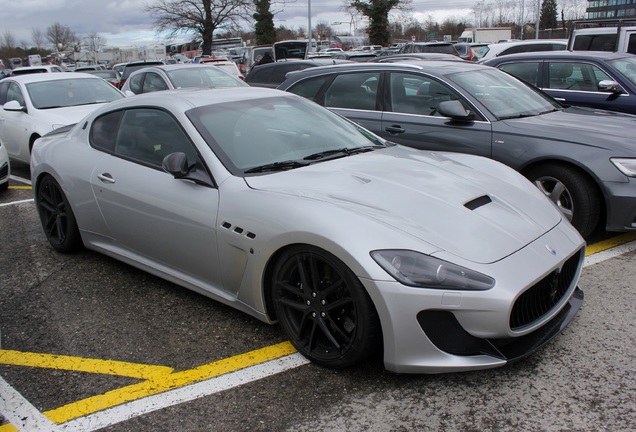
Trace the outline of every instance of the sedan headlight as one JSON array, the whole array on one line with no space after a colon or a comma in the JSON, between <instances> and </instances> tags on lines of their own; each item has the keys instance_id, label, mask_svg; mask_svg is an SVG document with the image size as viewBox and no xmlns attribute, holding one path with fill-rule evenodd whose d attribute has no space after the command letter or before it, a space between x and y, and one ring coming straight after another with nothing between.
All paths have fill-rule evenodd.
<instances>
[{"instance_id":1,"label":"sedan headlight","mask_svg":"<svg viewBox=\"0 0 636 432\"><path fill-rule=\"evenodd\" d=\"M636 159L626 158L610 158L610 161L625 175L629 177L636 177Z\"/></svg>"},{"instance_id":2,"label":"sedan headlight","mask_svg":"<svg viewBox=\"0 0 636 432\"><path fill-rule=\"evenodd\" d=\"M467 290L487 290L493 287L495 282L492 278L483 274L437 258L417 252L408 250L380 250L371 252L371 256L381 267L402 284L415 287L442 289Z\"/></svg>"}]
</instances>

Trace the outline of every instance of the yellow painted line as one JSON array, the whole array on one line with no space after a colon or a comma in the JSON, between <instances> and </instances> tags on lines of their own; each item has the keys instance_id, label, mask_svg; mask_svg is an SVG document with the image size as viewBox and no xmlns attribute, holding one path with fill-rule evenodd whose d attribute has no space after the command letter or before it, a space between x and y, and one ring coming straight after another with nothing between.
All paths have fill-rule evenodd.
<instances>
[{"instance_id":1,"label":"yellow painted line","mask_svg":"<svg viewBox=\"0 0 636 432\"><path fill-rule=\"evenodd\" d=\"M8 188L10 189L25 190L32 190L32 186L9 186ZM0 431L1 432L2 432L1 428Z\"/></svg>"},{"instance_id":2,"label":"yellow painted line","mask_svg":"<svg viewBox=\"0 0 636 432\"><path fill-rule=\"evenodd\" d=\"M164 375L156 375L151 379L145 381L81 400L43 413L51 420L58 424L62 423L128 402L212 378L282 357L296 352L290 342L284 342L278 344L242 354L187 370Z\"/></svg>"},{"instance_id":3,"label":"yellow painted line","mask_svg":"<svg viewBox=\"0 0 636 432\"><path fill-rule=\"evenodd\" d=\"M19 432L17 428L10 424L6 424L2 426L0 426L0 432Z\"/></svg>"},{"instance_id":4,"label":"yellow painted line","mask_svg":"<svg viewBox=\"0 0 636 432\"><path fill-rule=\"evenodd\" d=\"M172 373L174 369L169 367L139 364L118 361L82 358L69 356L24 352L8 350L0 350L0 364L62 370L100 374L113 375L148 380L153 380L160 376L164 376Z\"/></svg>"},{"instance_id":5,"label":"yellow painted line","mask_svg":"<svg viewBox=\"0 0 636 432\"><path fill-rule=\"evenodd\" d=\"M628 243L632 241L636 240L636 232L630 232L587 246L586 252L586 256L592 255L596 253L604 251L620 245Z\"/></svg>"}]
</instances>

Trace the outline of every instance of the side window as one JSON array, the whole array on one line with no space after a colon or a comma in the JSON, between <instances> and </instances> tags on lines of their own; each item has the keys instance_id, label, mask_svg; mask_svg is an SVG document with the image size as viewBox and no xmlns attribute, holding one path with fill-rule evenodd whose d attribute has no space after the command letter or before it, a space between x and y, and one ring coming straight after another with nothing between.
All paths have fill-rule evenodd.
<instances>
[{"instance_id":1,"label":"side window","mask_svg":"<svg viewBox=\"0 0 636 432\"><path fill-rule=\"evenodd\" d=\"M331 107L366 110L376 110L376 102L377 90L380 77L380 72L375 72L371 73L367 72L365 73L353 73L338 75L333 81L325 94L325 107Z\"/></svg>"},{"instance_id":2,"label":"side window","mask_svg":"<svg viewBox=\"0 0 636 432\"><path fill-rule=\"evenodd\" d=\"M636 54L636 33L633 33L629 35L629 39L628 43L627 52L632 54Z\"/></svg>"},{"instance_id":3,"label":"side window","mask_svg":"<svg viewBox=\"0 0 636 432\"><path fill-rule=\"evenodd\" d=\"M390 79L390 84L392 111L402 113L424 115L439 115L437 112L437 107L440 102L452 100L461 100L458 94L444 84L425 76L403 73L392 73Z\"/></svg>"},{"instance_id":4,"label":"side window","mask_svg":"<svg viewBox=\"0 0 636 432\"><path fill-rule=\"evenodd\" d=\"M5 82L0 81L0 106L5 104L5 103L7 99L7 93L9 85L9 81L3 81Z\"/></svg>"},{"instance_id":5,"label":"side window","mask_svg":"<svg viewBox=\"0 0 636 432\"><path fill-rule=\"evenodd\" d=\"M129 79L129 87L132 92L136 94L142 93L142 89L141 85L145 74L141 73L133 76Z\"/></svg>"},{"instance_id":6,"label":"side window","mask_svg":"<svg viewBox=\"0 0 636 432\"><path fill-rule=\"evenodd\" d=\"M145 78L143 84L143 93L147 93L157 91L168 90L168 86L165 82L162 77L157 74L153 72L149 72L145 74Z\"/></svg>"},{"instance_id":7,"label":"side window","mask_svg":"<svg viewBox=\"0 0 636 432\"><path fill-rule=\"evenodd\" d=\"M271 76L273 67L268 67L264 69L259 69L257 68L252 70L252 76L250 77L250 81L256 83L265 83L269 82L269 77Z\"/></svg>"},{"instance_id":8,"label":"side window","mask_svg":"<svg viewBox=\"0 0 636 432\"><path fill-rule=\"evenodd\" d=\"M607 74L597 67L593 65L585 63L563 62L551 62L549 65L549 88L556 89L560 89L584 91L598 91L598 83L602 80L608 80L612 79Z\"/></svg>"},{"instance_id":9,"label":"side window","mask_svg":"<svg viewBox=\"0 0 636 432\"><path fill-rule=\"evenodd\" d=\"M153 109L131 109L123 112L115 143L115 154L138 161L146 165L160 168L164 157L175 152L185 152L189 165L195 164L197 160L197 153L194 147L175 119L164 111Z\"/></svg>"},{"instance_id":10,"label":"side window","mask_svg":"<svg viewBox=\"0 0 636 432\"><path fill-rule=\"evenodd\" d=\"M5 103L14 100L18 102L22 107L26 106L24 97L19 87L16 83L12 82L10 82L8 88L7 95Z\"/></svg>"},{"instance_id":11,"label":"side window","mask_svg":"<svg viewBox=\"0 0 636 432\"><path fill-rule=\"evenodd\" d=\"M290 92L306 98L315 102L319 102L318 100L318 96L321 89L324 85L331 77L329 76L325 76L316 78L304 80L296 84L287 90Z\"/></svg>"},{"instance_id":12,"label":"side window","mask_svg":"<svg viewBox=\"0 0 636 432\"><path fill-rule=\"evenodd\" d=\"M538 73L541 62L522 62L520 63L506 63L499 66L499 70L500 69L531 85L535 86L539 85L537 83Z\"/></svg>"},{"instance_id":13,"label":"side window","mask_svg":"<svg viewBox=\"0 0 636 432\"><path fill-rule=\"evenodd\" d=\"M123 111L118 111L106 114L96 119L93 123L90 132L90 144L95 148L112 153L115 148L115 143L120 121L123 113Z\"/></svg>"}]
</instances>

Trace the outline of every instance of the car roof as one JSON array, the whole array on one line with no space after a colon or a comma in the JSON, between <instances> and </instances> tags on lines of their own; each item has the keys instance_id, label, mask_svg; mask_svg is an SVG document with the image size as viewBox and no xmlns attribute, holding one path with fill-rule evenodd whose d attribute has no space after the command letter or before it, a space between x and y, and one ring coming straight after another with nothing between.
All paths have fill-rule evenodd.
<instances>
[{"instance_id":1,"label":"car roof","mask_svg":"<svg viewBox=\"0 0 636 432\"><path fill-rule=\"evenodd\" d=\"M93 75L81 72L64 72L60 73L49 73L29 74L13 76L4 79L9 79L26 84L34 82L41 82L58 80L73 79L97 79L101 80L102 79Z\"/></svg>"},{"instance_id":2,"label":"car roof","mask_svg":"<svg viewBox=\"0 0 636 432\"><path fill-rule=\"evenodd\" d=\"M621 58L634 58L633 54L617 52L601 51L574 51L560 50L558 51L544 51L520 53L510 54L505 56L494 58L483 63L488 64L495 64L507 62L512 60L529 59L548 59L553 58L579 60L600 60L604 61Z\"/></svg>"}]
</instances>

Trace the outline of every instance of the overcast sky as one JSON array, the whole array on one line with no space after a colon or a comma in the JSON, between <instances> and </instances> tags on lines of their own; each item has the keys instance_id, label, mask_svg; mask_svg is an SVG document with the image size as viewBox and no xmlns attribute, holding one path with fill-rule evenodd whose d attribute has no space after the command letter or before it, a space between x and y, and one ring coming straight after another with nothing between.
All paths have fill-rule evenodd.
<instances>
[{"instance_id":1,"label":"overcast sky","mask_svg":"<svg viewBox=\"0 0 636 432\"><path fill-rule=\"evenodd\" d=\"M32 29L39 28L44 33L51 24L58 23L67 26L80 37L89 32L96 32L106 40L108 46L139 46L157 43L170 43L166 39L154 31L152 19L144 10L144 5L153 0L3 0L0 9L0 31L2 35L9 32L20 46L22 41L32 46ZM422 20L429 14L441 19L447 16L470 19L470 10L478 0L412 0L412 12L417 18ZM332 26L336 32L349 32L350 15L342 10L343 0L311 0L311 17L312 27L321 22ZM282 25L295 30L301 26L306 29L308 21L308 0L297 0L284 6L284 10L275 16L275 26ZM348 24L331 25L335 22L345 22Z\"/></svg>"}]
</instances>

